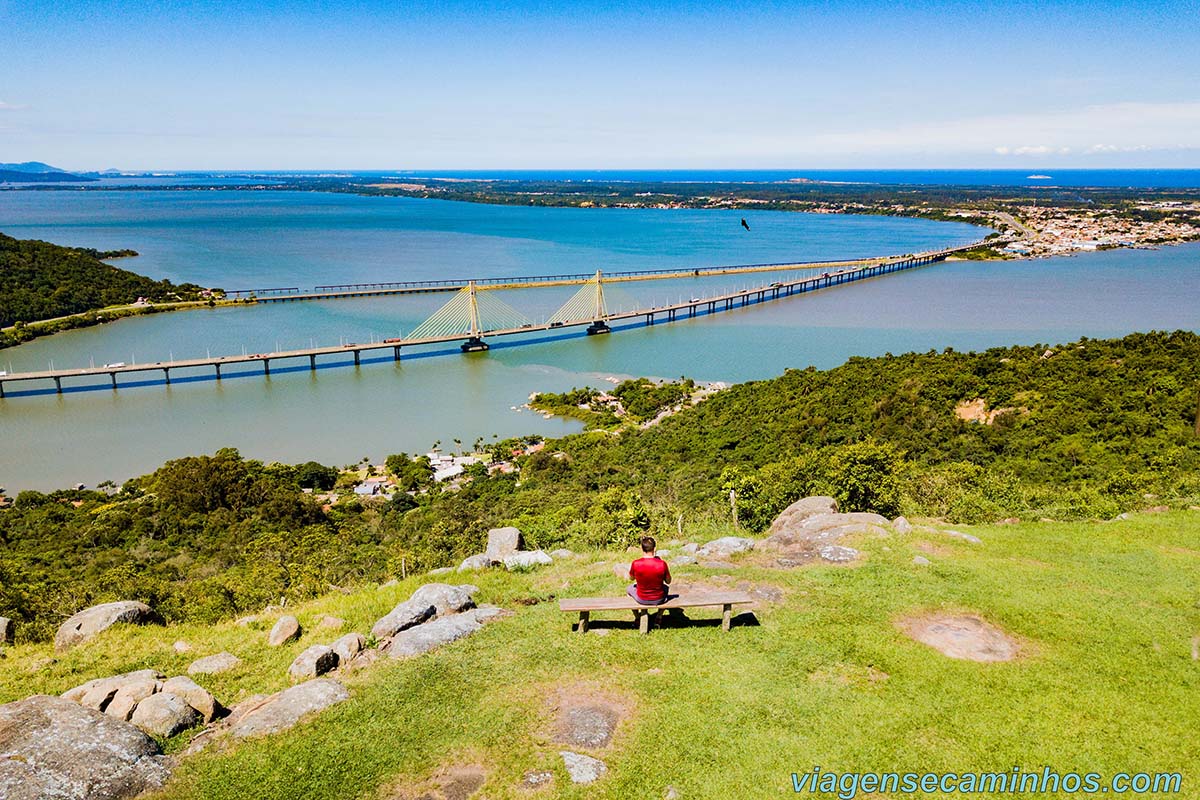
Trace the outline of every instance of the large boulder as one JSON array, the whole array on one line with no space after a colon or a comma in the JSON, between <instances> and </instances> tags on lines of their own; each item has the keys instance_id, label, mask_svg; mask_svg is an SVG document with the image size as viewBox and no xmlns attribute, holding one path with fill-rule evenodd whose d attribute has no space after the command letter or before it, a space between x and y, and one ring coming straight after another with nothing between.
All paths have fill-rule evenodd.
<instances>
[{"instance_id":1,"label":"large boulder","mask_svg":"<svg viewBox=\"0 0 1200 800\"><path fill-rule=\"evenodd\" d=\"M173 694L182 699L190 706L199 713L205 723L211 722L218 717L223 715L226 711L210 692L199 685L189 677L183 676L176 676L162 682L162 691Z\"/></svg>"},{"instance_id":2,"label":"large boulder","mask_svg":"<svg viewBox=\"0 0 1200 800\"><path fill-rule=\"evenodd\" d=\"M268 636L268 645L274 647L280 646L299 637L301 633L301 628L297 619L293 616L289 615L285 615L280 618L273 627Z\"/></svg>"},{"instance_id":3,"label":"large boulder","mask_svg":"<svg viewBox=\"0 0 1200 800\"><path fill-rule=\"evenodd\" d=\"M430 583L420 587L410 596L410 601L420 605L432 605L435 609L438 616L462 611L470 608L474 605L472 597L478 591L478 587L469 584L455 585L440 583Z\"/></svg>"},{"instance_id":4,"label":"large boulder","mask_svg":"<svg viewBox=\"0 0 1200 800\"><path fill-rule=\"evenodd\" d=\"M320 711L349 698L349 693L341 683L327 678L319 678L289 688L264 699L258 705L240 713L237 719L229 728L230 735L241 738L272 734L290 728L306 716Z\"/></svg>"},{"instance_id":5,"label":"large boulder","mask_svg":"<svg viewBox=\"0 0 1200 800\"><path fill-rule=\"evenodd\" d=\"M228 671L240 665L241 660L228 652L222 652L214 655L203 657L192 662L187 670L189 675L204 674L215 674Z\"/></svg>"},{"instance_id":6,"label":"large boulder","mask_svg":"<svg viewBox=\"0 0 1200 800\"><path fill-rule=\"evenodd\" d=\"M182 698L166 691L151 695L138 703L131 716L130 722L150 735L167 738L194 726L201 721L201 715Z\"/></svg>"},{"instance_id":7,"label":"large boulder","mask_svg":"<svg viewBox=\"0 0 1200 800\"><path fill-rule=\"evenodd\" d=\"M313 679L337 668L339 661L339 656L333 649L324 645L314 645L301 652L289 667L288 672L289 679L293 682L300 682Z\"/></svg>"},{"instance_id":8,"label":"large boulder","mask_svg":"<svg viewBox=\"0 0 1200 800\"><path fill-rule=\"evenodd\" d=\"M71 617L60 626L55 636L54 642L56 650L63 651L84 642L115 624L122 623L143 625L162 622L161 618L146 604L136 601L119 601L95 606L82 610Z\"/></svg>"},{"instance_id":9,"label":"large boulder","mask_svg":"<svg viewBox=\"0 0 1200 800\"><path fill-rule=\"evenodd\" d=\"M339 667L347 664L360 652L364 649L366 643L364 637L356 632L352 632L341 637L331 645L331 649L337 654Z\"/></svg>"},{"instance_id":10,"label":"large boulder","mask_svg":"<svg viewBox=\"0 0 1200 800\"><path fill-rule=\"evenodd\" d=\"M400 603L386 615L375 622L372 628L372 635L379 639L390 637L399 632L420 624L436 615L437 609L430 603L420 604L407 600Z\"/></svg>"},{"instance_id":11,"label":"large boulder","mask_svg":"<svg viewBox=\"0 0 1200 800\"><path fill-rule=\"evenodd\" d=\"M494 561L502 562L506 557L523 549L524 545L523 538L520 530L511 526L489 530L487 547L484 553Z\"/></svg>"},{"instance_id":12,"label":"large boulder","mask_svg":"<svg viewBox=\"0 0 1200 800\"><path fill-rule=\"evenodd\" d=\"M119 800L132 797L161 787L169 776L169 769L155 741L133 726L62 698L37 695L0 707L0 797L11 800Z\"/></svg>"},{"instance_id":13,"label":"large boulder","mask_svg":"<svg viewBox=\"0 0 1200 800\"><path fill-rule=\"evenodd\" d=\"M847 535L867 533L888 536L889 520L881 515L868 512L834 513L812 513L801 519L796 519L780 524L781 515L772 526L764 543L770 548L816 547L838 543L840 539Z\"/></svg>"},{"instance_id":14,"label":"large boulder","mask_svg":"<svg viewBox=\"0 0 1200 800\"><path fill-rule=\"evenodd\" d=\"M542 550L523 551L510 554L503 559L504 566L508 571L531 569L535 567L549 565L554 560Z\"/></svg>"},{"instance_id":15,"label":"large boulder","mask_svg":"<svg viewBox=\"0 0 1200 800\"><path fill-rule=\"evenodd\" d=\"M728 536L711 541L706 544L697 551L698 556L714 556L725 557L750 550L754 547L754 540L748 538Z\"/></svg>"},{"instance_id":16,"label":"large boulder","mask_svg":"<svg viewBox=\"0 0 1200 800\"><path fill-rule=\"evenodd\" d=\"M11 644L14 638L13 629L13 621L9 618L0 616L0 645Z\"/></svg>"},{"instance_id":17,"label":"large boulder","mask_svg":"<svg viewBox=\"0 0 1200 800\"><path fill-rule=\"evenodd\" d=\"M800 524L808 518L821 514L835 514L840 510L836 499L826 496L809 496L796 501L783 510L776 518L767 532L768 537L779 532Z\"/></svg>"},{"instance_id":18,"label":"large boulder","mask_svg":"<svg viewBox=\"0 0 1200 800\"><path fill-rule=\"evenodd\" d=\"M485 569L496 565L500 563L487 554L483 553L467 557L461 563L458 568L459 572L471 571Z\"/></svg>"}]
</instances>

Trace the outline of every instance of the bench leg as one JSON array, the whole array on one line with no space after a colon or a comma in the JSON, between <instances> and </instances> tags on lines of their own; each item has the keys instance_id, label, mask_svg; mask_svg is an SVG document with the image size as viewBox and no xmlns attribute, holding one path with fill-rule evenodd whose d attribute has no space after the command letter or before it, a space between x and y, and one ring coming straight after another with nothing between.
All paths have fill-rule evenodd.
<instances>
[{"instance_id":1,"label":"bench leg","mask_svg":"<svg viewBox=\"0 0 1200 800\"><path fill-rule=\"evenodd\" d=\"M731 616L732 604L723 604L722 629L724 631L729 631L731 626Z\"/></svg>"},{"instance_id":2,"label":"bench leg","mask_svg":"<svg viewBox=\"0 0 1200 800\"><path fill-rule=\"evenodd\" d=\"M649 630L650 616L649 612L645 611L639 611L639 632L642 634L648 634Z\"/></svg>"},{"instance_id":3,"label":"bench leg","mask_svg":"<svg viewBox=\"0 0 1200 800\"><path fill-rule=\"evenodd\" d=\"M587 633L589 625L590 616L590 612L581 610L578 627L578 632L582 634Z\"/></svg>"}]
</instances>

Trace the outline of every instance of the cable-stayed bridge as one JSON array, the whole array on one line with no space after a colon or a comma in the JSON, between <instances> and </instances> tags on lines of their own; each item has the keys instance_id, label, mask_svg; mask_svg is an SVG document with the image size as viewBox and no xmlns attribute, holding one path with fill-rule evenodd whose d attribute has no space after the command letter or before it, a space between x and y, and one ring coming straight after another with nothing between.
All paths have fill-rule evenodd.
<instances>
[{"instance_id":1,"label":"cable-stayed bridge","mask_svg":"<svg viewBox=\"0 0 1200 800\"><path fill-rule=\"evenodd\" d=\"M56 391L62 393L64 379L106 377L114 390L118 387L118 377L135 373L162 372L164 384L170 385L172 371L211 367L220 380L223 368L248 364L260 365L264 375L270 376L272 362L308 358L311 369L316 369L318 357L352 354L354 365L360 364L362 353L391 350L395 360L401 360L401 349L457 343L463 353L487 351L487 339L572 328L585 327L587 335L610 334L614 323L642 321L646 325L702 316L921 267L982 246L982 241L962 246L880 260L854 267L701 298L697 297L667 305L612 311L609 302L613 289L610 278L598 271L559 309L540 325L489 292L482 292L477 281L467 281L448 302L406 336L368 343L349 343L334 347L314 347L280 352L234 355L138 364L109 364L102 367L10 373L0 373L0 398L4 397L6 383L52 380Z\"/></svg>"}]
</instances>

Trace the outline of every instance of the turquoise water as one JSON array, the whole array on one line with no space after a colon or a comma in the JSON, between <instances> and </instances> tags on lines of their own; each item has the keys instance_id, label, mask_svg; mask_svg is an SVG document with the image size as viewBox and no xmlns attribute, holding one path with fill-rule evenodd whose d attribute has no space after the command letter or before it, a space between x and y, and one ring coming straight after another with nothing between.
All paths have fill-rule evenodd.
<instances>
[{"instance_id":1,"label":"turquoise water","mask_svg":"<svg viewBox=\"0 0 1200 800\"><path fill-rule=\"evenodd\" d=\"M603 338L567 333L521 348L498 343L487 354L365 359L359 368L330 361L313 374L304 366L225 380L175 378L174 385L16 397L0 401L0 483L11 491L123 479L152 469L166 459L232 445L257 458L342 464L431 446L535 432L557 436L577 426L519 409L533 390L559 390L634 375L737 381L773 376L790 367L832 367L852 355L1059 341L1153 329L1200 329L1200 246L1151 251L1116 251L1032 262L950 263L714 316L647 328L634 326ZM567 210L488 206L319 194L226 192L0 193L0 230L12 235L97 247L133 247L145 255L126 264L141 272L234 287L235 281L272 285L496 274L522 274L811 259L910 251L974 240L980 232L968 226L905 219L740 212ZM247 351L257 352L393 336L410 329L449 297L431 294L165 314L71 332L0 352L0 369L37 369ZM771 273L625 285L611 289L611 304L653 304L771 281ZM534 320L552 313L574 290L558 288L498 293ZM739 235L742 215L751 223L751 236Z\"/></svg>"}]
</instances>

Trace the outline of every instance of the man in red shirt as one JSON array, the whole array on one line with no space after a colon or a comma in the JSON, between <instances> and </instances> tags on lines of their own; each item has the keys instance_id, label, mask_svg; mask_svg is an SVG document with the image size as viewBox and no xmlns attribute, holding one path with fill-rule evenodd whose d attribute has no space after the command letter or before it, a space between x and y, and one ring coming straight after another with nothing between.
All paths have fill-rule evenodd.
<instances>
[{"instance_id":1,"label":"man in red shirt","mask_svg":"<svg viewBox=\"0 0 1200 800\"><path fill-rule=\"evenodd\" d=\"M628 587L627 594L642 605L660 605L669 599L668 591L671 577L668 565L656 555L656 540L652 537L646 536L641 539L643 557L632 561L628 577L636 582Z\"/></svg>"}]
</instances>

